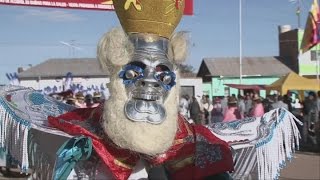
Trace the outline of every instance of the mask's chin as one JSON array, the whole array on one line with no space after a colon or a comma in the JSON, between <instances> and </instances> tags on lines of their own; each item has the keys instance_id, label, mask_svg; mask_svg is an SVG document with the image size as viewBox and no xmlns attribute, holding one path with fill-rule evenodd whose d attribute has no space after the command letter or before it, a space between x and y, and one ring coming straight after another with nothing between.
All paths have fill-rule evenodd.
<instances>
[{"instance_id":1,"label":"mask's chin","mask_svg":"<svg viewBox=\"0 0 320 180\"><path fill-rule=\"evenodd\" d=\"M145 122L153 124L159 124L163 122L166 118L166 112L165 108L163 104L163 94L156 90L152 89L147 90L143 89L136 89L129 93L129 97L130 97L126 103L125 104L124 112L128 119L135 122Z\"/></svg>"}]
</instances>

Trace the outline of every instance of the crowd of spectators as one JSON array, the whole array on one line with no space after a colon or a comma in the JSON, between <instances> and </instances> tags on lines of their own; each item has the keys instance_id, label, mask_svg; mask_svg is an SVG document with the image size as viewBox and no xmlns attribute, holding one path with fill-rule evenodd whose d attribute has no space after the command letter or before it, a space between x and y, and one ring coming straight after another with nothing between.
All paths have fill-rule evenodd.
<instances>
[{"instance_id":1,"label":"crowd of spectators","mask_svg":"<svg viewBox=\"0 0 320 180\"><path fill-rule=\"evenodd\" d=\"M197 124L208 124L220 122L228 122L239 119L242 119L246 117L255 117L262 116L265 111L262 101L261 97L257 94L249 94L244 97L240 95L237 96L233 94L232 96L226 97L213 97L211 100L208 95L204 95L200 98L201 97L193 97L190 100L188 95L182 96L180 103L180 113Z\"/></svg>"},{"instance_id":2,"label":"crowd of spectators","mask_svg":"<svg viewBox=\"0 0 320 180\"><path fill-rule=\"evenodd\" d=\"M180 113L192 123L205 125L215 123L224 122L228 122L249 117L261 117L265 113L271 110L279 108L283 108L289 111L303 123L303 126L297 125L302 135L303 142L307 143L315 144L319 143L320 139L317 135L320 136L320 124L319 120L320 114L320 90L317 94L311 91L304 100L300 99L298 95L294 93L289 93L283 96L274 94L275 95L268 95L264 98L260 97L258 93L248 93L243 96L233 94L227 97L213 97L210 99L208 95L204 95L201 97L196 97L194 96L190 99L188 95L182 95L180 103Z\"/></svg>"},{"instance_id":3,"label":"crowd of spectators","mask_svg":"<svg viewBox=\"0 0 320 180\"><path fill-rule=\"evenodd\" d=\"M103 98L100 92L95 92L92 94L88 93L84 95L84 93L82 92L73 93L73 91L69 91L71 90L59 93L50 94L50 96L56 99L57 100L76 107L77 108L93 108L98 106L103 102L105 98Z\"/></svg>"}]
</instances>

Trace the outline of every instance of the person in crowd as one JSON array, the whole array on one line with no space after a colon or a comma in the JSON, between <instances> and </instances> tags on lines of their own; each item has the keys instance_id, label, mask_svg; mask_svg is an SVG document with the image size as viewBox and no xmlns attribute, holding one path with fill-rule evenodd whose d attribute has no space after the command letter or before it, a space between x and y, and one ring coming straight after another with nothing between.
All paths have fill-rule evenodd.
<instances>
[{"instance_id":1,"label":"person in crowd","mask_svg":"<svg viewBox=\"0 0 320 180\"><path fill-rule=\"evenodd\" d=\"M102 100L101 97L101 93L99 92L94 92L93 95L92 99L93 103L92 107L96 107L99 106Z\"/></svg>"},{"instance_id":2,"label":"person in crowd","mask_svg":"<svg viewBox=\"0 0 320 180\"><path fill-rule=\"evenodd\" d=\"M223 108L221 103L221 99L219 97L215 97L217 98L214 98L213 104L213 108L211 112L211 123L215 123L222 122L223 120Z\"/></svg>"},{"instance_id":3,"label":"person in crowd","mask_svg":"<svg viewBox=\"0 0 320 180\"><path fill-rule=\"evenodd\" d=\"M238 109L242 117L244 117L245 113L245 104L244 97L242 95L238 94Z\"/></svg>"},{"instance_id":4,"label":"person in crowd","mask_svg":"<svg viewBox=\"0 0 320 180\"><path fill-rule=\"evenodd\" d=\"M317 101L315 93L311 91L311 92L308 93L308 97L305 99L304 106L304 114L308 114L312 111L316 111L318 109L317 106Z\"/></svg>"},{"instance_id":5,"label":"person in crowd","mask_svg":"<svg viewBox=\"0 0 320 180\"><path fill-rule=\"evenodd\" d=\"M289 110L288 105L289 104L284 103L283 100L284 100L283 96L279 95L278 95L276 96L275 97L275 101L272 105L272 109L283 108L287 110Z\"/></svg>"},{"instance_id":6,"label":"person in crowd","mask_svg":"<svg viewBox=\"0 0 320 180\"><path fill-rule=\"evenodd\" d=\"M55 99L56 97L56 100L61 101L63 101L63 97L59 95L56 95Z\"/></svg>"},{"instance_id":7,"label":"person in crowd","mask_svg":"<svg viewBox=\"0 0 320 180\"><path fill-rule=\"evenodd\" d=\"M56 93L48 95L58 101L63 101L63 97L60 95Z\"/></svg>"},{"instance_id":8,"label":"person in crowd","mask_svg":"<svg viewBox=\"0 0 320 180\"><path fill-rule=\"evenodd\" d=\"M94 103L101 103L101 93L99 92L94 92L93 95L93 100L92 98L93 102Z\"/></svg>"},{"instance_id":9,"label":"person in crowd","mask_svg":"<svg viewBox=\"0 0 320 180\"><path fill-rule=\"evenodd\" d=\"M227 112L228 106L228 97L227 96L223 96L219 99L221 99L221 104L223 111L222 113L225 114L226 110Z\"/></svg>"},{"instance_id":10,"label":"person in crowd","mask_svg":"<svg viewBox=\"0 0 320 180\"><path fill-rule=\"evenodd\" d=\"M261 98L258 94L255 94L252 100L253 100L253 107L250 114L251 117L260 117L264 115L264 109Z\"/></svg>"},{"instance_id":11,"label":"person in crowd","mask_svg":"<svg viewBox=\"0 0 320 180\"><path fill-rule=\"evenodd\" d=\"M316 131L318 130L318 123L317 123L319 120L317 116L318 114L318 109L316 96L315 92L310 91L308 94L308 96L305 101L303 107L304 105L304 109L305 121L306 119L304 126L305 124L307 125L306 128L308 129L308 133L313 137L316 135ZM316 142L315 138L312 138L313 140L313 144L316 144Z\"/></svg>"},{"instance_id":12,"label":"person in crowd","mask_svg":"<svg viewBox=\"0 0 320 180\"><path fill-rule=\"evenodd\" d=\"M250 94L248 93L246 93L245 100L244 99L245 107L245 118L247 115L248 117L252 108L252 99Z\"/></svg>"},{"instance_id":13,"label":"person in crowd","mask_svg":"<svg viewBox=\"0 0 320 180\"><path fill-rule=\"evenodd\" d=\"M78 108L86 108L87 107L85 101L84 102L85 98L82 92L78 92L78 94L77 92L75 96L76 98L75 106Z\"/></svg>"},{"instance_id":14,"label":"person in crowd","mask_svg":"<svg viewBox=\"0 0 320 180\"><path fill-rule=\"evenodd\" d=\"M303 108L303 106L299 98L297 98L294 100L294 103L292 103L292 106L294 112L294 109L299 109Z\"/></svg>"},{"instance_id":15,"label":"person in crowd","mask_svg":"<svg viewBox=\"0 0 320 180\"><path fill-rule=\"evenodd\" d=\"M186 94L182 96L179 103L179 113L185 117L187 120L189 117L189 96Z\"/></svg>"},{"instance_id":16,"label":"person in crowd","mask_svg":"<svg viewBox=\"0 0 320 180\"><path fill-rule=\"evenodd\" d=\"M298 98L296 98L294 103L292 105L292 112L299 120L303 121L303 106ZM298 127L299 129L299 126Z\"/></svg>"},{"instance_id":17,"label":"person in crowd","mask_svg":"<svg viewBox=\"0 0 320 180\"><path fill-rule=\"evenodd\" d=\"M210 100L208 95L204 95L203 104L204 120L204 124L209 124L209 119L211 119L211 112L213 108L213 106Z\"/></svg>"},{"instance_id":18,"label":"person in crowd","mask_svg":"<svg viewBox=\"0 0 320 180\"><path fill-rule=\"evenodd\" d=\"M237 104L237 100L236 98L231 96L231 97L228 98L228 108L224 115L223 122L230 122L235 120L242 119L245 117L241 116L240 111L238 109Z\"/></svg>"},{"instance_id":19,"label":"person in crowd","mask_svg":"<svg viewBox=\"0 0 320 180\"><path fill-rule=\"evenodd\" d=\"M286 105L287 103L288 109L286 110L290 110L288 111L292 112L292 103L291 105L292 101L291 96L285 95L283 95L283 101Z\"/></svg>"},{"instance_id":20,"label":"person in crowd","mask_svg":"<svg viewBox=\"0 0 320 180\"><path fill-rule=\"evenodd\" d=\"M272 104L276 101L274 100L275 96L273 95L267 95L265 99L262 100L262 103L264 107L264 112L268 112L273 109L272 106Z\"/></svg>"},{"instance_id":21,"label":"person in crowd","mask_svg":"<svg viewBox=\"0 0 320 180\"><path fill-rule=\"evenodd\" d=\"M205 124L205 116L204 107L205 95L201 95L203 96L198 96L197 98L200 108L200 114L201 120L201 124Z\"/></svg>"},{"instance_id":22,"label":"person in crowd","mask_svg":"<svg viewBox=\"0 0 320 180\"><path fill-rule=\"evenodd\" d=\"M199 103L196 97L194 96L193 95L192 100L190 104L190 117L195 124L201 124L201 111Z\"/></svg>"},{"instance_id":23,"label":"person in crowd","mask_svg":"<svg viewBox=\"0 0 320 180\"><path fill-rule=\"evenodd\" d=\"M75 106L76 99L71 95L67 95L65 98L65 103L70 105Z\"/></svg>"},{"instance_id":24,"label":"person in crowd","mask_svg":"<svg viewBox=\"0 0 320 180\"><path fill-rule=\"evenodd\" d=\"M91 94L87 94L85 97L85 103L87 108L93 108L93 103L94 105L93 101L93 98Z\"/></svg>"}]
</instances>

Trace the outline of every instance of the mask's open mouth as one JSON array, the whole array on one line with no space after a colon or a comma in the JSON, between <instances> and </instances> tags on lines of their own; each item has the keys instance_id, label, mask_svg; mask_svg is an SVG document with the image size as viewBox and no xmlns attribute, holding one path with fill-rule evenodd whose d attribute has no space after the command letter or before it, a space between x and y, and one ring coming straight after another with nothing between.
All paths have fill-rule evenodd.
<instances>
[{"instance_id":1,"label":"mask's open mouth","mask_svg":"<svg viewBox=\"0 0 320 180\"><path fill-rule=\"evenodd\" d=\"M157 91L133 91L132 93L132 97L133 99L137 99L149 101L157 101L161 99L162 95L162 94Z\"/></svg>"},{"instance_id":2,"label":"mask's open mouth","mask_svg":"<svg viewBox=\"0 0 320 180\"><path fill-rule=\"evenodd\" d=\"M164 106L156 101L137 99L133 98L129 100L128 100L125 105L125 113L128 118L133 121L138 122L145 122L153 124L159 124L163 122L166 116L166 112Z\"/></svg>"}]
</instances>

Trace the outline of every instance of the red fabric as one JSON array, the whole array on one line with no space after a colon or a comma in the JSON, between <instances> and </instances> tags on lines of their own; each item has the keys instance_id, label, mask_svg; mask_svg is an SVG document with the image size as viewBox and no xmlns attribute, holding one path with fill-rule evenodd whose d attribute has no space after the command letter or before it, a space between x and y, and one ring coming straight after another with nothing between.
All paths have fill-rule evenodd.
<instances>
[{"instance_id":1,"label":"red fabric","mask_svg":"<svg viewBox=\"0 0 320 180\"><path fill-rule=\"evenodd\" d=\"M234 171L232 153L231 151L228 143L224 141L213 135L211 131L205 127L200 125L196 125L194 128L195 130L195 134L197 134L201 135L206 138L206 140L210 143L215 145L218 146L221 151L222 159L215 162L209 163L207 163L205 168L195 167L195 170L194 179L201 179L208 176L230 171Z\"/></svg>"},{"instance_id":2,"label":"red fabric","mask_svg":"<svg viewBox=\"0 0 320 180\"><path fill-rule=\"evenodd\" d=\"M42 7L48 7L61 8L74 9L95 10L101 10L105 11L106 10L110 11L114 9L112 5L105 5L107 6L101 5L106 2L110 4L110 0L58 0L37 0L17 1L11 1L7 0L9 1L0 1L0 4L9 5L31 6ZM185 0L185 6L184 15L193 15L193 0ZM137 3L141 3L138 0L137 1Z\"/></svg>"},{"instance_id":3,"label":"red fabric","mask_svg":"<svg viewBox=\"0 0 320 180\"><path fill-rule=\"evenodd\" d=\"M86 119L90 117L96 117L102 114L99 107L98 108L84 109L77 109L57 117L48 117L49 124L54 127L59 129L71 135L83 135L92 138L93 147L106 166L110 171L116 179L121 180L129 179L128 178L132 172L133 168L139 159L138 154L135 154L128 150L117 148L114 144L107 140L103 139L91 132L87 130L83 127L72 122L76 120L80 121L84 121ZM100 118L94 119L89 123L95 126L99 122Z\"/></svg>"},{"instance_id":4,"label":"red fabric","mask_svg":"<svg viewBox=\"0 0 320 180\"><path fill-rule=\"evenodd\" d=\"M130 175L139 158L143 157L153 165L157 165L164 164L168 169L170 173L170 179L201 179L208 176L224 172L233 170L233 165L231 152L227 143L214 136L206 127L198 125L191 125L181 116L178 117L178 129L173 146L165 153L152 158L123 149L119 148L109 140L105 138L103 139L85 128L88 126L94 129L94 127L100 127L99 121L101 117L102 105L96 108L76 110L57 117L48 117L49 123L52 126L72 135L84 135L92 138L93 142L93 147L104 163L116 179L121 180L127 179ZM198 153L203 153L202 149L197 150L197 147L204 145L219 147L222 160L211 162L204 158L205 167L198 167L195 162ZM185 164L179 165L180 160L190 160ZM202 157L206 157L212 153L209 152ZM84 127L75 123L81 124L86 123Z\"/></svg>"},{"instance_id":5,"label":"red fabric","mask_svg":"<svg viewBox=\"0 0 320 180\"><path fill-rule=\"evenodd\" d=\"M185 4L184 15L193 15L194 14L193 9L194 9L193 6L193 0L185 0Z\"/></svg>"},{"instance_id":6,"label":"red fabric","mask_svg":"<svg viewBox=\"0 0 320 180\"><path fill-rule=\"evenodd\" d=\"M158 156L152 160L152 164L158 164L165 163L170 174L170 179L176 180L185 179L183 180L194 179L202 179L209 176L229 171L233 171L233 161L231 152L228 143L218 138L212 134L210 130L205 127L201 125L192 125L187 122L181 115L178 119L179 125L175 140L175 144L164 154ZM207 161L204 168L197 166L196 167L195 158L201 152L197 152L197 147L202 143L206 143L207 145L211 145L218 146L221 151L222 158L220 161L212 162ZM173 166L175 166L184 159L189 158L193 158L193 162L186 165L177 169ZM206 141L205 142L196 138L200 136L204 137ZM183 139L183 143L177 144L177 141ZM209 154L204 154L205 156L214 152L206 152Z\"/></svg>"}]
</instances>

